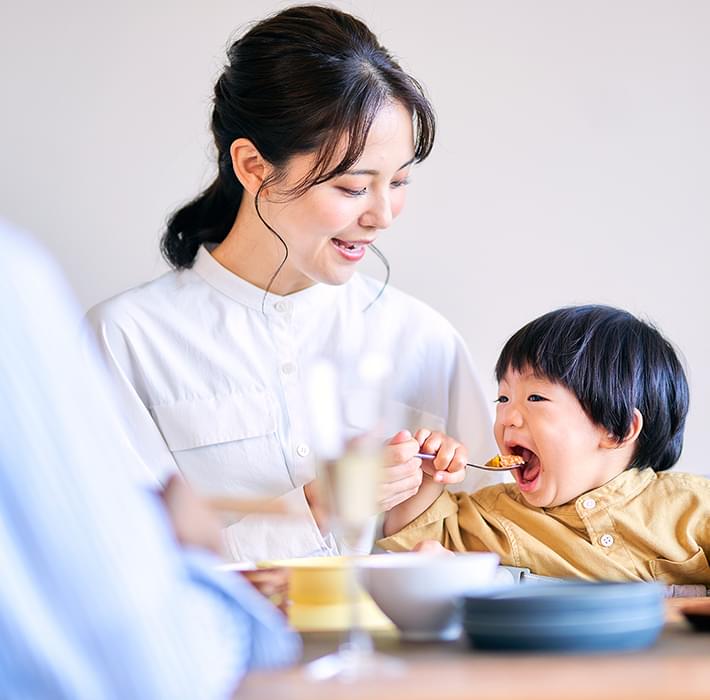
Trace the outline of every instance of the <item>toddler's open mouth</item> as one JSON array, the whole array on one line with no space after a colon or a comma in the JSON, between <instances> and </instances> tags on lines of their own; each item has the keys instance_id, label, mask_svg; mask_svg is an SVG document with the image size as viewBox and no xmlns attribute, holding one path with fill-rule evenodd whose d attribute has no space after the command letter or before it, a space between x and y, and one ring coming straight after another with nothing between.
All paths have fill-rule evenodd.
<instances>
[{"instance_id":1,"label":"toddler's open mouth","mask_svg":"<svg viewBox=\"0 0 710 700\"><path fill-rule=\"evenodd\" d=\"M538 456L532 451L521 446L513 446L511 449L512 454L520 455L526 461L525 465L512 471L513 475L516 480L521 491L528 492L534 490L536 486L541 473L541 465Z\"/></svg>"}]
</instances>

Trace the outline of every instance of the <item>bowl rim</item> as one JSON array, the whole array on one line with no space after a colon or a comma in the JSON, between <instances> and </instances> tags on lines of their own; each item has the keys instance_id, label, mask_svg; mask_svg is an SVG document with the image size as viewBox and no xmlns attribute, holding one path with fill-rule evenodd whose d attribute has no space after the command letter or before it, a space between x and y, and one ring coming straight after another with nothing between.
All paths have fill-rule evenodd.
<instances>
[{"instance_id":1,"label":"bowl rim","mask_svg":"<svg viewBox=\"0 0 710 700\"><path fill-rule=\"evenodd\" d=\"M495 562L495 569L499 565L500 559L499 554L492 552L470 552L454 553L454 557L438 553L416 552L392 552L383 554L377 554L364 558L366 560L357 562L359 568L374 570L390 570L404 568L412 568L427 567L434 563L440 566L460 566L462 561L470 562L475 560Z\"/></svg>"}]
</instances>

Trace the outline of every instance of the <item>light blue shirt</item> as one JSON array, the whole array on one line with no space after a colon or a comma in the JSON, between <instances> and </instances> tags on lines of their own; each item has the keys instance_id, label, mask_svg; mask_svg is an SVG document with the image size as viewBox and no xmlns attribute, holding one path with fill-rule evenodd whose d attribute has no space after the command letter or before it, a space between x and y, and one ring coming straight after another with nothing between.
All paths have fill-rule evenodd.
<instances>
[{"instance_id":1,"label":"light blue shirt","mask_svg":"<svg viewBox=\"0 0 710 700\"><path fill-rule=\"evenodd\" d=\"M0 572L0 698L132 699L227 698L248 668L290 662L300 653L299 639L276 610L236 574L215 572L216 559L205 551L186 551L177 545L165 513L156 495L136 488L126 475L136 457L122 434L121 422L96 363L87 362L79 344L80 315L58 269L36 245L0 224Z\"/></svg>"}]
</instances>

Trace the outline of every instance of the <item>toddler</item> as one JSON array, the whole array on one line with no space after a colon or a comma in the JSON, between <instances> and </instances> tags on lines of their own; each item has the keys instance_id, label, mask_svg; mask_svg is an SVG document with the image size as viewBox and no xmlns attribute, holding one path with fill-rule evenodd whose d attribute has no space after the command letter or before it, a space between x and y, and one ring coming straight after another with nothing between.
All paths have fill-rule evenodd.
<instances>
[{"instance_id":1,"label":"toddler","mask_svg":"<svg viewBox=\"0 0 710 700\"><path fill-rule=\"evenodd\" d=\"M434 541L452 551L495 551L505 565L528 567L535 574L555 577L606 580L655 580L672 584L710 584L710 480L699 476L667 472L680 457L688 402L688 388L683 368L669 342L653 327L622 310L601 306L563 308L544 315L523 327L505 344L495 368L499 387L494 432L501 453L521 455L526 463L513 471L515 483L500 484L472 493L449 493L442 484L463 480L466 453L461 445L444 434L421 430L416 436L425 452L437 454L417 493L385 514L384 538L377 543L386 550L407 550L424 541Z\"/></svg>"}]
</instances>

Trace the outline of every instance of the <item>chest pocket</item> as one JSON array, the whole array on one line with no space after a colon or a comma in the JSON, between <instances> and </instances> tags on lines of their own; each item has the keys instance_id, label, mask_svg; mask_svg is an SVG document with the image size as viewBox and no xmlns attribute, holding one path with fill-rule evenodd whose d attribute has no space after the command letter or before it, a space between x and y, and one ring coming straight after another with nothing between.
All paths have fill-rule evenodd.
<instances>
[{"instance_id":1,"label":"chest pocket","mask_svg":"<svg viewBox=\"0 0 710 700\"><path fill-rule=\"evenodd\" d=\"M710 566L703 550L699 549L696 553L686 560L678 562L662 559L652 560L648 562L652 574L655 580L669 584L701 584L710 585Z\"/></svg>"},{"instance_id":2,"label":"chest pocket","mask_svg":"<svg viewBox=\"0 0 710 700\"><path fill-rule=\"evenodd\" d=\"M207 494L229 493L236 496L279 496L293 487L277 432L275 408L268 392L249 392L201 399L180 401L173 404L154 406L151 412L181 472L201 492Z\"/></svg>"}]
</instances>

